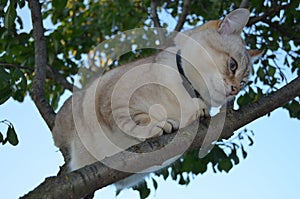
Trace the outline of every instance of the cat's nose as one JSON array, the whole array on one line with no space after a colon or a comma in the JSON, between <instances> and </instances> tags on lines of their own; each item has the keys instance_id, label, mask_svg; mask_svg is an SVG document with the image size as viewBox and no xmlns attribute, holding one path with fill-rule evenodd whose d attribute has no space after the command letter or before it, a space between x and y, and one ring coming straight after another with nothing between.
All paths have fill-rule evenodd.
<instances>
[{"instance_id":1,"label":"cat's nose","mask_svg":"<svg viewBox=\"0 0 300 199\"><path fill-rule=\"evenodd\" d=\"M235 86L231 86L231 90L230 95L236 95L239 91L239 89Z\"/></svg>"}]
</instances>

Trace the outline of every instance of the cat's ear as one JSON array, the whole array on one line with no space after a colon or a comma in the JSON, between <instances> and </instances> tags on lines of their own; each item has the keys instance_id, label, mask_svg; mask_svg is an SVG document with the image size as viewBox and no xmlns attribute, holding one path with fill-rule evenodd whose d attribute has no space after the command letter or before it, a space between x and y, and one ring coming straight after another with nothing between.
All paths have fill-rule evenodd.
<instances>
[{"instance_id":1,"label":"cat's ear","mask_svg":"<svg viewBox=\"0 0 300 199\"><path fill-rule=\"evenodd\" d=\"M225 35L232 34L237 34L239 35L242 31L244 27L247 23L249 19L250 12L247 9L241 8L235 10L230 13L223 19L219 25L218 32L221 34L227 34Z\"/></svg>"},{"instance_id":2,"label":"cat's ear","mask_svg":"<svg viewBox=\"0 0 300 199\"><path fill-rule=\"evenodd\" d=\"M260 50L257 49L253 50L248 50L248 52L250 56L252 62L254 62L262 56L265 51L264 49Z\"/></svg>"}]
</instances>

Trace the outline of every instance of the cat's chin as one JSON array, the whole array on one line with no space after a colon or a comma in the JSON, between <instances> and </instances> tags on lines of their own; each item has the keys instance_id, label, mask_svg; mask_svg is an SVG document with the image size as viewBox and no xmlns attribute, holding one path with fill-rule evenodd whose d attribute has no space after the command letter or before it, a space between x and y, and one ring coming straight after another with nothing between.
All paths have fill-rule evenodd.
<instances>
[{"instance_id":1,"label":"cat's chin","mask_svg":"<svg viewBox=\"0 0 300 199\"><path fill-rule=\"evenodd\" d=\"M207 103L209 104L213 107L217 107L221 106L227 102L227 95L225 93L214 90L216 91L210 93L212 94L210 99L204 100L211 103Z\"/></svg>"},{"instance_id":2,"label":"cat's chin","mask_svg":"<svg viewBox=\"0 0 300 199\"><path fill-rule=\"evenodd\" d=\"M213 98L211 99L211 103L210 103L212 107L218 107L223 105L224 104L225 104L227 99L225 97L222 97L218 98Z\"/></svg>"}]
</instances>

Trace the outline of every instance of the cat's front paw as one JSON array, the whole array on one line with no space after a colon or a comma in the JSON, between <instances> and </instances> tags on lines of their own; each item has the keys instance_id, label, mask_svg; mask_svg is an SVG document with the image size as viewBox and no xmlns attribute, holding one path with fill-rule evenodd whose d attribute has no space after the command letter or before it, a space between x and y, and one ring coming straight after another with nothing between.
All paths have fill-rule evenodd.
<instances>
[{"instance_id":1,"label":"cat's front paw","mask_svg":"<svg viewBox=\"0 0 300 199\"><path fill-rule=\"evenodd\" d=\"M195 98L193 99L196 104L196 105L198 108L194 115L194 120L198 118L201 120L206 119L204 118L209 118L210 116L209 111L209 107L201 100L197 98Z\"/></svg>"},{"instance_id":2,"label":"cat's front paw","mask_svg":"<svg viewBox=\"0 0 300 199\"><path fill-rule=\"evenodd\" d=\"M157 120L152 117L152 118L146 113L139 113L141 114L136 114L133 118L135 124L134 127L130 128L132 130L129 130L131 136L132 136L141 141L145 141L147 139L155 137L159 137L165 133L171 133L179 129L179 124L181 123L177 120L169 118L161 118L161 120Z\"/></svg>"},{"instance_id":3,"label":"cat's front paw","mask_svg":"<svg viewBox=\"0 0 300 199\"><path fill-rule=\"evenodd\" d=\"M157 137L163 135L165 133L171 133L179 129L179 122L178 120L170 119L169 118L163 121L160 121L156 123L151 132L151 137Z\"/></svg>"}]
</instances>

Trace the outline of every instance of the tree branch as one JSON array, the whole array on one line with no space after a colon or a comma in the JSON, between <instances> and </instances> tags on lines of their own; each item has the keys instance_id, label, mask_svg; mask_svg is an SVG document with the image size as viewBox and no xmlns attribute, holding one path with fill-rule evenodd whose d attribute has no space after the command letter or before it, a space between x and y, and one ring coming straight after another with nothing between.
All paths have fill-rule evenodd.
<instances>
[{"instance_id":1,"label":"tree branch","mask_svg":"<svg viewBox=\"0 0 300 199\"><path fill-rule=\"evenodd\" d=\"M74 87L75 89L76 87L76 86L67 81L61 74L52 67L51 67L47 65L48 70L50 73L48 74L47 72L47 77L51 78L52 79L57 83L62 86L66 89L72 92Z\"/></svg>"},{"instance_id":2,"label":"tree branch","mask_svg":"<svg viewBox=\"0 0 300 199\"><path fill-rule=\"evenodd\" d=\"M35 65L34 76L32 84L31 92L31 96L37 107L40 113L46 122L49 128L52 129L54 125L55 117L55 112L46 99L44 91L45 87L46 71L47 60L46 45L46 41L44 35L43 19L42 17L40 4L38 0L29 0L29 7L31 11L31 14L33 26L33 36L35 43L34 42L35 50Z\"/></svg>"},{"instance_id":3,"label":"tree branch","mask_svg":"<svg viewBox=\"0 0 300 199\"><path fill-rule=\"evenodd\" d=\"M276 6L273 8L266 10L263 15L259 16L250 17L250 18L246 26L251 26L256 23L263 20L264 19L268 18L267 17L280 12L280 11L289 7L290 7L290 4L284 4L286 5L282 5Z\"/></svg>"},{"instance_id":4,"label":"tree branch","mask_svg":"<svg viewBox=\"0 0 300 199\"><path fill-rule=\"evenodd\" d=\"M0 62L0 66L2 66L8 68L15 68L27 70L31 72L35 71L34 70L32 67L26 66L22 66L14 64L4 62Z\"/></svg>"},{"instance_id":5,"label":"tree branch","mask_svg":"<svg viewBox=\"0 0 300 199\"><path fill-rule=\"evenodd\" d=\"M142 165L147 166L159 165L164 161L178 154L182 154L185 150L183 146L189 146L188 150L194 150L202 146L208 130L208 123L210 122L209 128L215 129L219 129L218 125L218 121L223 118L226 111L222 112L209 120L201 122L199 126L197 121L187 127L181 129L179 133L167 134L157 138L149 140L136 146L130 148L129 151L138 151L140 152L128 155L125 151L103 160L105 163L98 162L62 176L48 178L34 190L22 198L78 198L82 197L87 193L89 193L111 184L131 175L130 173L120 171L104 166L109 163L118 163L115 168L134 167L138 170L143 168L139 168L142 162L148 165ZM226 121L219 139L226 139L230 137L234 131L258 118L263 116L280 107L287 103L291 100L300 95L300 76L291 82L275 92L262 98L257 102L247 105L236 111L229 112L226 117ZM154 153L149 160L148 152ZM212 131L211 133L219 135L218 131ZM197 134L194 135L195 130L197 130Z\"/></svg>"},{"instance_id":6,"label":"tree branch","mask_svg":"<svg viewBox=\"0 0 300 199\"><path fill-rule=\"evenodd\" d=\"M269 25L269 26L282 34L282 36L284 36L292 40L293 40L293 41L296 45L300 45L300 40L298 32L292 29L294 27L292 27L288 30L287 31L285 27L282 27L278 24L273 23L271 20L263 19L261 21Z\"/></svg>"},{"instance_id":7,"label":"tree branch","mask_svg":"<svg viewBox=\"0 0 300 199\"><path fill-rule=\"evenodd\" d=\"M151 5L150 3L151 8L151 12L153 23L154 21L154 26L156 29L157 30L160 42L161 45L165 43L166 38L163 30L161 27L160 21L157 13L157 1L155 0L151 0Z\"/></svg>"},{"instance_id":8,"label":"tree branch","mask_svg":"<svg viewBox=\"0 0 300 199\"><path fill-rule=\"evenodd\" d=\"M66 89L72 92L75 85L74 85L69 82L60 74L56 70L49 66L47 66L47 70L48 69L46 73L46 77L53 80L58 84L62 86ZM0 62L0 66L2 66L8 68L16 68L26 70L32 73L34 72L34 68L27 66L22 66L14 64L8 63Z\"/></svg>"},{"instance_id":9,"label":"tree branch","mask_svg":"<svg viewBox=\"0 0 300 199\"><path fill-rule=\"evenodd\" d=\"M175 28L174 30L178 32L181 30L186 20L187 14L188 16L190 6L191 4L191 0L185 0L183 6L181 15L179 17L178 23L177 23Z\"/></svg>"},{"instance_id":10,"label":"tree branch","mask_svg":"<svg viewBox=\"0 0 300 199\"><path fill-rule=\"evenodd\" d=\"M154 23L154 27L161 28L160 22L157 12L157 4L156 0L151 0L151 11L152 19Z\"/></svg>"}]
</instances>

